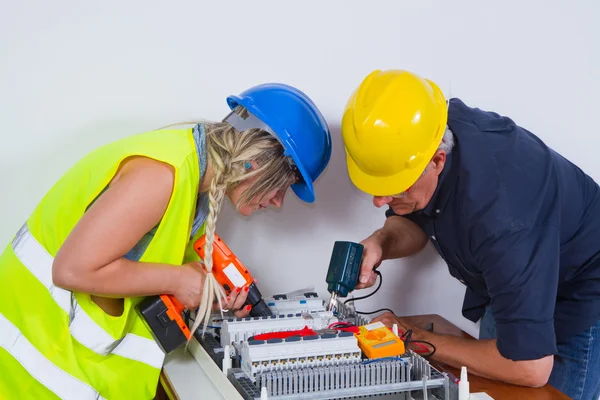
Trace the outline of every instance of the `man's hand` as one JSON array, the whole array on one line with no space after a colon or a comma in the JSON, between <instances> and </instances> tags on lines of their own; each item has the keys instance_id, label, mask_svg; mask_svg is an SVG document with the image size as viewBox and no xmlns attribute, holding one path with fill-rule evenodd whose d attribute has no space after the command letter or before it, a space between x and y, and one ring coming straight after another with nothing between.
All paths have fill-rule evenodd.
<instances>
[{"instance_id":1,"label":"man's hand","mask_svg":"<svg viewBox=\"0 0 600 400\"><path fill-rule=\"evenodd\" d=\"M373 271L379 267L383 260L395 259L412 255L423 249L427 242L427 238L422 230L413 222L403 217L397 216L393 216L386 219L384 226L362 241L364 248L359 280L356 289L362 289L370 287L376 283L377 276Z\"/></svg>"},{"instance_id":2,"label":"man's hand","mask_svg":"<svg viewBox=\"0 0 600 400\"><path fill-rule=\"evenodd\" d=\"M381 265L383 252L382 246L378 239L377 235L375 233L361 242L364 247L359 279L359 283L356 285L356 289L362 289L370 287L374 285L377 279L377 275L373 271Z\"/></svg>"},{"instance_id":3,"label":"man's hand","mask_svg":"<svg viewBox=\"0 0 600 400\"><path fill-rule=\"evenodd\" d=\"M513 361L502 356L498 350L496 340L477 340L430 332L408 323L406 318L398 317L389 312L380 315L371 321L375 322L380 321L391 328L394 323L398 324L399 335L412 328L412 339L426 341L436 346L436 352L431 358L436 361L458 368L465 366L474 374L487 378L523 386L536 387L544 386L547 382L553 367L553 356L548 356L537 360Z\"/></svg>"},{"instance_id":4,"label":"man's hand","mask_svg":"<svg viewBox=\"0 0 600 400\"><path fill-rule=\"evenodd\" d=\"M423 356L429 356L434 352L434 348L431 347L429 343L422 342L418 343L419 341L424 341L428 342L429 341L425 338L429 332L423 329L410 324L405 318L399 317L390 312L385 312L372 320L372 322L381 322L389 328L392 329L393 325L396 324L398 329L398 335L404 340L403 336L410 330L411 332L410 341L416 341L417 343L405 343L407 349L410 349Z\"/></svg>"},{"instance_id":5,"label":"man's hand","mask_svg":"<svg viewBox=\"0 0 600 400\"><path fill-rule=\"evenodd\" d=\"M390 312L386 312L374 318L371 322L381 322L389 328L391 329L393 327L393 323L397 325L399 335L401 336L409 330L412 330L412 339L417 340L427 340L422 337L428 332L424 330L409 323L408 323L406 319L397 316Z\"/></svg>"}]
</instances>

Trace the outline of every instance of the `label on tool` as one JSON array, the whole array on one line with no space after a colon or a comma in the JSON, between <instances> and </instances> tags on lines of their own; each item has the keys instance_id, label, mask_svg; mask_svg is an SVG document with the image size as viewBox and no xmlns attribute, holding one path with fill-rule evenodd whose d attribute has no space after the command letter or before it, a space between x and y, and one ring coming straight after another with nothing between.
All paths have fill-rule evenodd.
<instances>
[{"instance_id":1,"label":"label on tool","mask_svg":"<svg viewBox=\"0 0 600 400\"><path fill-rule=\"evenodd\" d=\"M385 325L381 322L375 322L377 323L373 323L365 325L364 327L369 331L376 329L385 327Z\"/></svg>"},{"instance_id":2,"label":"label on tool","mask_svg":"<svg viewBox=\"0 0 600 400\"><path fill-rule=\"evenodd\" d=\"M232 262L227 267L223 269L223 271L227 277L235 287L241 287L245 285L246 281L243 276L235 266Z\"/></svg>"}]
</instances>

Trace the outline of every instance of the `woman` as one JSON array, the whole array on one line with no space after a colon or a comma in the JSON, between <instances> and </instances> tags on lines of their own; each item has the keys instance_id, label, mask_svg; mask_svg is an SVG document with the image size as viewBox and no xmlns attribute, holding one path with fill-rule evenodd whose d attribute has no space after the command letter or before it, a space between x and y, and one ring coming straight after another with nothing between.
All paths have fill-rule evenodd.
<instances>
[{"instance_id":1,"label":"woman","mask_svg":"<svg viewBox=\"0 0 600 400\"><path fill-rule=\"evenodd\" d=\"M246 296L242 288L236 288L237 299L220 299L222 290L212 275L212 246L217 218L224 198L228 197L242 215L248 215L260 208L280 205L290 185L298 197L307 202L314 201L313 183L328 164L331 153L331 138L325 119L309 98L295 88L280 84L265 84L248 89L239 96L231 96L226 100L232 111L222 123L200 123L189 129L164 129L135 135L104 146L86 156L62 177L46 195L0 257L0 366L0 398L147 399L154 396L164 355L135 311L135 305L146 295L171 294L190 310L200 306L197 322L210 313L214 298L243 317L250 311L239 309ZM206 235L204 269L191 245L202 233Z\"/></svg>"}]
</instances>

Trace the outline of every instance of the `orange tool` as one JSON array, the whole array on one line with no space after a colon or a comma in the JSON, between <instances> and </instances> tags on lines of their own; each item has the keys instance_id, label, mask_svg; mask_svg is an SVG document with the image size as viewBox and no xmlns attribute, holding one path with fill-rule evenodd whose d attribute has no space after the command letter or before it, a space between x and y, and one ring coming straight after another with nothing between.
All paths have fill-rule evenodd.
<instances>
[{"instance_id":1,"label":"orange tool","mask_svg":"<svg viewBox=\"0 0 600 400\"><path fill-rule=\"evenodd\" d=\"M152 332L155 339L164 352L168 354L190 339L191 333L182 316L184 308L173 296L166 295L148 297L138 304L138 311ZM212 272L215 278L229 295L234 288L248 286L248 293L245 305L252 305L250 316L271 316L272 312L262 299L262 295L256 286L253 278L247 269L226 245L216 233L213 245L213 265ZM200 259L204 259L204 247L206 239L204 234L193 245Z\"/></svg>"},{"instance_id":2,"label":"orange tool","mask_svg":"<svg viewBox=\"0 0 600 400\"><path fill-rule=\"evenodd\" d=\"M359 327L359 332L354 334L358 340L358 344L364 354L371 359L385 357L398 356L405 353L405 349L404 342L387 327L382 322L376 322Z\"/></svg>"}]
</instances>

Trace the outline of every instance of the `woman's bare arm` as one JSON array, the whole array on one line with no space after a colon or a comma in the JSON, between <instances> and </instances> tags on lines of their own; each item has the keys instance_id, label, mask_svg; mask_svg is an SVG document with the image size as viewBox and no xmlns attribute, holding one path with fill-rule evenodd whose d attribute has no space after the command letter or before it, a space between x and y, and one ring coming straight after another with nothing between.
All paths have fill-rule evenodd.
<instances>
[{"instance_id":1,"label":"woman's bare arm","mask_svg":"<svg viewBox=\"0 0 600 400\"><path fill-rule=\"evenodd\" d=\"M170 265L142 263L122 258L137 242L161 220L168 204L173 189L174 173L171 166L146 158L133 158L124 163L108 188L87 211L69 235L56 256L53 266L53 281L58 286L70 290L83 292L106 297L119 297L142 296L157 294L174 294L179 281L178 273L180 269Z\"/></svg>"}]
</instances>

